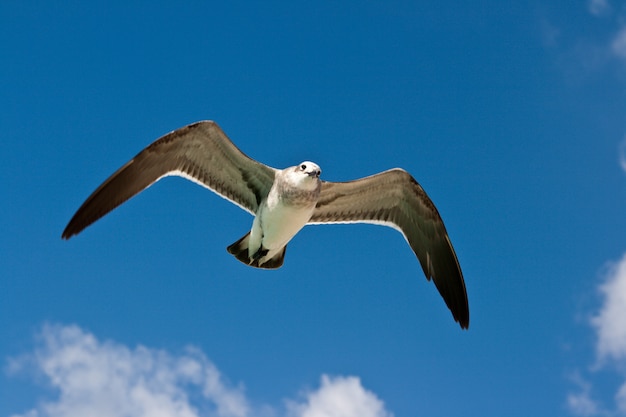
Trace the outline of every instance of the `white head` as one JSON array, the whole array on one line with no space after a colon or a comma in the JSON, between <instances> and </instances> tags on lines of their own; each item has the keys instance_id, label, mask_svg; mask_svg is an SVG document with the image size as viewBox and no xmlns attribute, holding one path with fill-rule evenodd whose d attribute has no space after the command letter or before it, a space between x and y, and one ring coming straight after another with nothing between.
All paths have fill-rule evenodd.
<instances>
[{"instance_id":1,"label":"white head","mask_svg":"<svg viewBox=\"0 0 626 417\"><path fill-rule=\"evenodd\" d=\"M304 161L298 165L286 169L288 180L292 185L312 190L316 188L320 182L319 178L321 173L320 167L315 163L308 161Z\"/></svg>"},{"instance_id":2,"label":"white head","mask_svg":"<svg viewBox=\"0 0 626 417\"><path fill-rule=\"evenodd\" d=\"M305 161L295 167L296 171L299 172L303 173L313 178L319 178L321 173L321 171L320 167L316 164L312 162L309 161Z\"/></svg>"}]
</instances>

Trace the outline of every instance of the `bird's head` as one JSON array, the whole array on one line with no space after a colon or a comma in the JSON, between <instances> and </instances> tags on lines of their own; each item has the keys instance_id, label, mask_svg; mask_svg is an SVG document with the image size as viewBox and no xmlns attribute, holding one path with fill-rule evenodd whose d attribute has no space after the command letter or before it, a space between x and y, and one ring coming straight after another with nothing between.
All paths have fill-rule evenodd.
<instances>
[{"instance_id":1,"label":"bird's head","mask_svg":"<svg viewBox=\"0 0 626 417\"><path fill-rule=\"evenodd\" d=\"M316 164L309 161L304 161L298 165L285 170L287 174L288 181L293 185L303 189L312 190L316 189L320 183L321 168Z\"/></svg>"},{"instance_id":2,"label":"bird's head","mask_svg":"<svg viewBox=\"0 0 626 417\"><path fill-rule=\"evenodd\" d=\"M300 164L294 168L295 171L302 174L305 174L310 177L315 178L319 178L321 174L321 170L319 166L311 161L305 161Z\"/></svg>"}]
</instances>

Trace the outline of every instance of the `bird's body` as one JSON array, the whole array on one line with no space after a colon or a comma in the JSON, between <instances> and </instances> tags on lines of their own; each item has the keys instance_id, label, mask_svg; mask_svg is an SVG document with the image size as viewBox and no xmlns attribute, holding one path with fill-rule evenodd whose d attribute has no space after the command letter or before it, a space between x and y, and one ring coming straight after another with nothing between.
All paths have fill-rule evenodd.
<instances>
[{"instance_id":1,"label":"bird's body","mask_svg":"<svg viewBox=\"0 0 626 417\"><path fill-rule=\"evenodd\" d=\"M291 167L277 172L275 179L266 199L262 201L257 211L249 234L242 238L248 244L242 246L242 239L228 248L229 252L235 255L241 253L237 258L254 266L260 267L275 268L282 265L286 246L289 241L296 235L298 231L308 223L313 213L319 197L321 186L319 176L321 171L317 165L311 162L304 162L296 167Z\"/></svg>"},{"instance_id":2,"label":"bird's body","mask_svg":"<svg viewBox=\"0 0 626 417\"><path fill-rule=\"evenodd\" d=\"M307 224L346 223L364 222L389 226L401 232L417 257L427 278L433 280L456 320L465 329L469 324L469 313L466 290L460 267L439 213L422 188L409 173L398 168L349 182L328 182L319 180L321 169L315 163L306 161L296 166L278 170L253 160L238 149L214 122L206 121L186 126L160 138L119 169L89 196L70 221L61 236L67 240L127 200L165 176L176 175L192 180L234 203L255 216L250 231L226 249L240 261L254 267L273 269L282 266L287 243Z\"/></svg>"}]
</instances>

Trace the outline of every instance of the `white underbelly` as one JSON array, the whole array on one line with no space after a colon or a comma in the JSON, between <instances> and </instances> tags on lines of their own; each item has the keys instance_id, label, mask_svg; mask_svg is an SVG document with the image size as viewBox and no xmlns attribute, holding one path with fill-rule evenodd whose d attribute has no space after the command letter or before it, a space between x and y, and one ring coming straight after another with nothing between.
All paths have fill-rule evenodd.
<instances>
[{"instance_id":1,"label":"white underbelly","mask_svg":"<svg viewBox=\"0 0 626 417\"><path fill-rule=\"evenodd\" d=\"M286 206L279 204L270 209L267 206L261 213L260 224L262 231L262 244L264 248L271 250L276 250L280 249L288 243L302 227L306 225L312 215L315 205L308 207L300 207Z\"/></svg>"}]
</instances>

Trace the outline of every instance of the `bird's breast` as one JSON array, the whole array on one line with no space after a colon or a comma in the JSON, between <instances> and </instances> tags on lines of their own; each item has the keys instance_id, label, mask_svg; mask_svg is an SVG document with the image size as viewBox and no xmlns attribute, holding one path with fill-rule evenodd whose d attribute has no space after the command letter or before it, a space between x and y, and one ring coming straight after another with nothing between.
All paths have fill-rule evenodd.
<instances>
[{"instance_id":1,"label":"bird's breast","mask_svg":"<svg viewBox=\"0 0 626 417\"><path fill-rule=\"evenodd\" d=\"M267 204L261 210L259 214L260 225L262 230L262 243L264 248L271 249L277 249L281 248L289 242L301 228L305 226L310 219L316 204L300 205L295 206L287 204L279 200L273 202L268 198Z\"/></svg>"}]
</instances>

